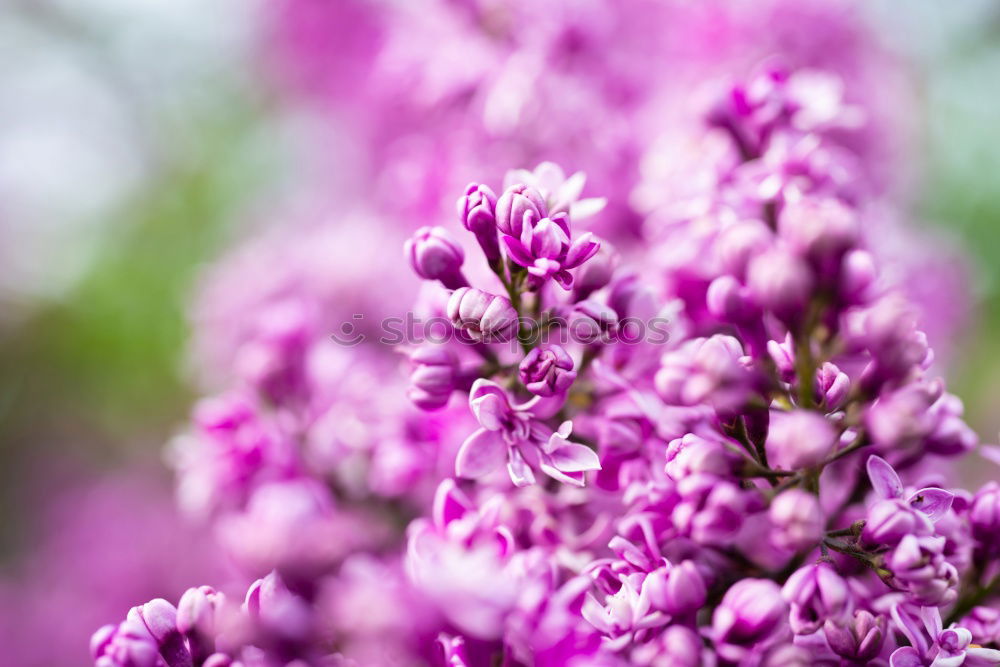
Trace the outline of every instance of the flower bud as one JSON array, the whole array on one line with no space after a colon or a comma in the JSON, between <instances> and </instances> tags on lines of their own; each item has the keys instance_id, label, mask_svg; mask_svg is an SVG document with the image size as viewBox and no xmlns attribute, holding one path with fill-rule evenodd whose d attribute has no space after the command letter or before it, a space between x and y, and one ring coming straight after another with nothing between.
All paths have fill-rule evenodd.
<instances>
[{"instance_id":1,"label":"flower bud","mask_svg":"<svg viewBox=\"0 0 1000 667\"><path fill-rule=\"evenodd\" d=\"M667 626L653 641L642 644L637 644L630 654L630 664L640 667L700 667L706 663L704 657L705 650L703 641L695 631L684 625L675 624Z\"/></svg>"},{"instance_id":2,"label":"flower bud","mask_svg":"<svg viewBox=\"0 0 1000 667\"><path fill-rule=\"evenodd\" d=\"M742 456L728 449L719 441L706 439L693 433L687 433L683 437L672 440L667 446L665 471L673 480L680 480L694 474L705 473L727 478L734 474L741 462Z\"/></svg>"},{"instance_id":3,"label":"flower bud","mask_svg":"<svg viewBox=\"0 0 1000 667\"><path fill-rule=\"evenodd\" d=\"M571 325L571 330L574 340L588 344L600 342L610 342L617 332L618 320L617 314L611 307L592 299L587 299L576 304L573 311L574 315Z\"/></svg>"},{"instance_id":4,"label":"flower bud","mask_svg":"<svg viewBox=\"0 0 1000 667\"><path fill-rule=\"evenodd\" d=\"M501 256L497 231L495 210L497 201L495 193L486 185L471 183L466 187L465 194L457 201L457 209L460 220L465 228L474 234L488 261L492 263L500 260Z\"/></svg>"},{"instance_id":5,"label":"flower bud","mask_svg":"<svg viewBox=\"0 0 1000 667\"><path fill-rule=\"evenodd\" d=\"M717 278L710 284L706 297L707 306L710 313L720 319L735 322L743 322L757 313L756 305L750 300L746 289L731 275L724 275Z\"/></svg>"},{"instance_id":6,"label":"flower bud","mask_svg":"<svg viewBox=\"0 0 1000 667\"><path fill-rule=\"evenodd\" d=\"M982 605L973 608L957 625L971 631L973 643L984 645L1000 643L1000 609Z\"/></svg>"},{"instance_id":7,"label":"flower bud","mask_svg":"<svg viewBox=\"0 0 1000 667\"><path fill-rule=\"evenodd\" d=\"M177 607L177 629L188 638L193 657L197 660L210 655L215 650L216 619L225 600L225 596L207 585L196 588L189 588L182 596Z\"/></svg>"},{"instance_id":8,"label":"flower bud","mask_svg":"<svg viewBox=\"0 0 1000 667\"><path fill-rule=\"evenodd\" d=\"M837 434L828 420L818 413L800 409L785 413L773 414L767 438L766 447L769 462L775 467L786 470L797 470L817 465L830 454L837 439Z\"/></svg>"},{"instance_id":9,"label":"flower bud","mask_svg":"<svg viewBox=\"0 0 1000 667\"><path fill-rule=\"evenodd\" d=\"M956 588L958 581L958 574L954 566L945 560L944 553L946 542L944 537L931 535L919 537L911 534L905 536L885 558L885 567L893 573L894 583L905 590L914 603L924 606L941 606L949 604L957 598Z\"/></svg>"},{"instance_id":10,"label":"flower bud","mask_svg":"<svg viewBox=\"0 0 1000 667\"><path fill-rule=\"evenodd\" d=\"M192 661L189 651L177 626L177 610L172 604L163 599L157 598L140 606L134 607L128 612L127 619L143 623L157 644L161 655L169 665L190 665Z\"/></svg>"},{"instance_id":11,"label":"flower bud","mask_svg":"<svg viewBox=\"0 0 1000 667\"><path fill-rule=\"evenodd\" d=\"M816 546L823 536L825 527L825 518L817 497L813 494L803 490L792 488L778 495L770 504L769 517L772 528L771 541L779 548L798 552Z\"/></svg>"},{"instance_id":12,"label":"flower bud","mask_svg":"<svg viewBox=\"0 0 1000 667\"><path fill-rule=\"evenodd\" d=\"M510 339L516 331L518 324L518 314L507 298L469 287L463 287L453 291L446 308L447 315L455 327L464 330L473 340L489 342L494 340L505 341Z\"/></svg>"},{"instance_id":13,"label":"flower bud","mask_svg":"<svg viewBox=\"0 0 1000 667\"><path fill-rule=\"evenodd\" d=\"M157 642L141 619L137 618L129 618L118 625L107 625L99 629L91 638L90 647L95 663L101 667L160 667L163 663Z\"/></svg>"},{"instance_id":14,"label":"flower bud","mask_svg":"<svg viewBox=\"0 0 1000 667\"><path fill-rule=\"evenodd\" d=\"M208 657L203 664L202 667L231 667L234 663L232 657L222 653L215 653Z\"/></svg>"},{"instance_id":15,"label":"flower bud","mask_svg":"<svg viewBox=\"0 0 1000 667\"><path fill-rule=\"evenodd\" d=\"M719 655L729 661L740 662L748 650L765 648L769 644L787 633L788 606L782 598L779 586L771 580L747 578L736 582L727 592L713 614L711 633Z\"/></svg>"},{"instance_id":16,"label":"flower bud","mask_svg":"<svg viewBox=\"0 0 1000 667\"><path fill-rule=\"evenodd\" d=\"M896 498L879 500L868 509L865 527L862 534L863 539L868 543L894 545L907 535L912 534L926 534L932 531L933 527L929 519L924 514L913 508L908 503Z\"/></svg>"},{"instance_id":17,"label":"flower bud","mask_svg":"<svg viewBox=\"0 0 1000 667\"><path fill-rule=\"evenodd\" d=\"M804 261L787 250L780 248L774 248L752 259L749 267L747 283L751 294L760 306L773 312L781 319L786 322L799 319L812 291L813 281L812 273Z\"/></svg>"},{"instance_id":18,"label":"flower bud","mask_svg":"<svg viewBox=\"0 0 1000 667\"><path fill-rule=\"evenodd\" d=\"M800 568L790 576L782 589L783 598L791 605L790 626L795 634L806 635L816 632L826 619L835 619L841 617L847 609L849 598L847 584L829 563L824 562Z\"/></svg>"},{"instance_id":19,"label":"flower bud","mask_svg":"<svg viewBox=\"0 0 1000 667\"><path fill-rule=\"evenodd\" d=\"M808 256L813 261L822 264L830 260L839 261L841 256L857 242L860 230L855 213L843 204L833 199L820 200L804 198L798 201L787 204L783 210L779 222L779 234L790 243L793 249Z\"/></svg>"},{"instance_id":20,"label":"flower bud","mask_svg":"<svg viewBox=\"0 0 1000 667\"><path fill-rule=\"evenodd\" d=\"M404 251L414 271L421 277L428 280L440 280L448 290L465 286L467 282L460 271L464 258L464 252L448 231L441 227L425 227L417 230L412 238L408 239L404 246Z\"/></svg>"},{"instance_id":21,"label":"flower bud","mask_svg":"<svg viewBox=\"0 0 1000 667\"><path fill-rule=\"evenodd\" d=\"M766 224L758 220L746 220L728 226L719 234L715 247L725 272L739 278L744 277L749 260L764 251L774 241L774 236Z\"/></svg>"},{"instance_id":22,"label":"flower bud","mask_svg":"<svg viewBox=\"0 0 1000 667\"><path fill-rule=\"evenodd\" d=\"M415 349L410 356L410 360L413 367L410 378L410 386L408 390L408 396L413 403L422 410L431 411L441 409L446 405L456 385L458 369L458 360L452 351L440 345L428 345Z\"/></svg>"},{"instance_id":23,"label":"flower bud","mask_svg":"<svg viewBox=\"0 0 1000 667\"><path fill-rule=\"evenodd\" d=\"M592 258L581 267L573 282L573 300L578 301L586 299L594 292L604 287L610 283L619 258L617 253L606 243L601 243L599 250Z\"/></svg>"},{"instance_id":24,"label":"flower bud","mask_svg":"<svg viewBox=\"0 0 1000 667\"><path fill-rule=\"evenodd\" d=\"M569 389L576 377L573 359L563 347L555 344L533 348L521 362L519 368L519 376L521 381L530 392L539 396L550 396L561 394Z\"/></svg>"},{"instance_id":25,"label":"flower bud","mask_svg":"<svg viewBox=\"0 0 1000 667\"><path fill-rule=\"evenodd\" d=\"M850 389L850 378L832 363L827 362L822 365L817 374L815 382L815 392L821 405L828 411L837 410L846 398Z\"/></svg>"},{"instance_id":26,"label":"flower bud","mask_svg":"<svg viewBox=\"0 0 1000 667\"><path fill-rule=\"evenodd\" d=\"M781 643L768 650L761 663L761 667L814 667L815 663L814 656L810 651L802 647L797 646L791 643Z\"/></svg>"},{"instance_id":27,"label":"flower bud","mask_svg":"<svg viewBox=\"0 0 1000 667\"><path fill-rule=\"evenodd\" d=\"M1000 484L994 481L990 481L977 492L972 501L968 514L974 537L984 546L993 550L1000 548Z\"/></svg>"},{"instance_id":28,"label":"flower bud","mask_svg":"<svg viewBox=\"0 0 1000 667\"><path fill-rule=\"evenodd\" d=\"M547 208L544 198L537 189L523 184L515 184L506 189L497 202L496 207L496 221L498 229L504 234L520 239L524 224L531 225L547 216Z\"/></svg>"},{"instance_id":29,"label":"flower bud","mask_svg":"<svg viewBox=\"0 0 1000 667\"><path fill-rule=\"evenodd\" d=\"M876 283L877 273L874 259L869 252L861 250L852 250L845 255L842 261L840 284L840 293L844 301L848 303L861 303L865 301L871 288Z\"/></svg>"},{"instance_id":30,"label":"flower bud","mask_svg":"<svg viewBox=\"0 0 1000 667\"><path fill-rule=\"evenodd\" d=\"M673 615L681 615L697 610L705 603L707 596L707 586L701 574L693 562L688 560L677 565L661 567L648 575L643 584L643 592L648 594L651 604L658 609Z\"/></svg>"},{"instance_id":31,"label":"flower bud","mask_svg":"<svg viewBox=\"0 0 1000 667\"><path fill-rule=\"evenodd\" d=\"M876 657L881 651L886 629L886 620L884 616L875 617L867 610L856 610L852 620L846 622L835 619L828 619L823 626L824 634L831 649L840 656L859 664L868 662Z\"/></svg>"}]
</instances>

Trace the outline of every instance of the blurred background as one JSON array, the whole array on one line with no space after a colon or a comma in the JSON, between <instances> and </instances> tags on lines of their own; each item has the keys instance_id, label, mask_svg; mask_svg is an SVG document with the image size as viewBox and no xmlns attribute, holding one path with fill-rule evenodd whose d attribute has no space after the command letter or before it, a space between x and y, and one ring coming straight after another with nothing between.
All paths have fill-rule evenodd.
<instances>
[{"instance_id":1,"label":"blurred background","mask_svg":"<svg viewBox=\"0 0 1000 667\"><path fill-rule=\"evenodd\" d=\"M85 645L91 629L116 617L137 600L178 594L187 584L212 581L219 567L210 557L212 542L175 515L169 475L161 462L164 443L183 423L196 393L187 340L190 298L209 261L306 192L349 185L354 155L347 144L340 152L333 113L292 94L273 42L287 2L168 0L4 0L0 10L0 642L22 647L25 665L86 664ZM992 0L953 2L882 0L865 4L865 20L885 47L899 56L917 92L905 121L915 123L919 174L911 213L918 224L935 225L970 254L975 309L960 333L949 374L952 390L964 399L971 424L985 441L995 441L1000 427L1000 135L997 122L1000 69L1000 5ZM323 39L322 1L314 0L316 23L305 19L295 39ZM352 30L327 27L335 40L352 40ZM324 134L324 151L309 150L317 133ZM932 287L938 275L919 276Z\"/></svg>"}]
</instances>

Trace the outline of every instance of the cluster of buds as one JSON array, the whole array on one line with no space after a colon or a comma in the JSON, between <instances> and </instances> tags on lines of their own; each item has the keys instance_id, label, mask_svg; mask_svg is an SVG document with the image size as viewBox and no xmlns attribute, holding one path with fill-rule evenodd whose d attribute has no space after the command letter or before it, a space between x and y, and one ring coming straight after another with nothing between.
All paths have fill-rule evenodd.
<instances>
[{"instance_id":1,"label":"cluster of buds","mask_svg":"<svg viewBox=\"0 0 1000 667\"><path fill-rule=\"evenodd\" d=\"M213 520L235 560L259 576L241 608L229 611L224 598L207 587L187 592L178 609L157 599L95 635L93 651L99 666L339 664L353 655L362 664L551 665L776 667L786 665L1000 665L1000 581L996 569L1000 492L995 482L972 494L947 489L939 470L978 445L957 401L930 372L933 357L904 298L879 280L878 263L863 234L869 209L838 171L843 165L823 157L830 132L850 131L858 116L823 75L768 68L729 92L708 114L711 140L726 142L698 214L673 220L651 215L648 244L619 253L573 227L600 202L580 199L585 180L548 163L509 173L499 196L488 185L470 184L456 206L469 243L443 228L420 228L404 252L425 286L420 305L444 319L453 335L443 342L404 347L412 367L408 390L395 380L391 364L318 345L275 345L273 367L294 370L295 382L250 383L232 398L199 412L198 427L175 447L187 497ZM623 337L627 319L669 316L670 337ZM377 611L359 618L350 591ZM363 578L352 565L360 553L373 561ZM417 408L386 399L390 389Z\"/></svg>"}]
</instances>

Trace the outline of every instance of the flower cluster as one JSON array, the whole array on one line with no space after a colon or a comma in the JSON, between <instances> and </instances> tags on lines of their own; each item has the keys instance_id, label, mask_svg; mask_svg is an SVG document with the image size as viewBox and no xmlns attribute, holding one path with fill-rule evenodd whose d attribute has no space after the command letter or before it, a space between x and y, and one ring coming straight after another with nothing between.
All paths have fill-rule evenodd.
<instances>
[{"instance_id":1,"label":"flower cluster","mask_svg":"<svg viewBox=\"0 0 1000 667\"><path fill-rule=\"evenodd\" d=\"M578 225L605 202L581 198L586 180L551 163L509 172L503 184L473 183L459 193L454 224L418 229L403 254L423 286L416 309L444 317L456 333L447 342L406 347L409 384L399 374L399 357L367 347L340 348L322 334L323 287L280 290L237 345L230 389L196 407L192 427L171 446L184 508L210 522L239 571L255 577L241 606L211 587L191 588L176 605L155 599L95 634L91 650L100 667L328 665L726 665L1000 665L1000 488L993 482L974 494L947 487L950 463L978 447L957 399L931 373L933 356L906 297L880 273L879 257L865 232L872 210L859 159L839 137L857 126L860 113L828 75L767 66L725 92L703 115L709 174L698 193L660 202L646 220L647 243L619 249ZM669 318L669 340L624 340L612 334L628 319ZM533 332L551 331L580 322L597 335L568 342L540 342Z\"/></svg>"}]
</instances>

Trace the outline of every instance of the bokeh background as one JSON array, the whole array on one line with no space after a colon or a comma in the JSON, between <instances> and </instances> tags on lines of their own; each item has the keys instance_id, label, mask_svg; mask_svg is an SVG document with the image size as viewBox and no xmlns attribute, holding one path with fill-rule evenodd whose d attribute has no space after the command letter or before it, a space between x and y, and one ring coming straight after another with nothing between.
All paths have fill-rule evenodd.
<instances>
[{"instance_id":1,"label":"bokeh background","mask_svg":"<svg viewBox=\"0 0 1000 667\"><path fill-rule=\"evenodd\" d=\"M27 665L84 665L88 630L119 616L135 601L178 594L187 585L220 576L210 539L177 517L162 452L164 444L184 420L195 394L187 343L190 297L211 260L251 230L273 224L275 212L295 209L303 194L351 183L353 155L347 143L339 152L335 121L290 91L273 44L284 3L243 0L6 0L0 4L0 642ZM913 219L936 226L969 253L975 311L961 333L949 379L984 441L995 441L1000 425L1000 92L1000 5L993 0L881 0L863 5L874 35L902 59L918 93L904 120L916 126L918 172ZM324 134L324 151L313 150L316 133ZM919 277L931 287L940 277L931 272ZM334 39L351 41L351 29ZM311 39L308 21L300 39Z\"/></svg>"}]
</instances>

